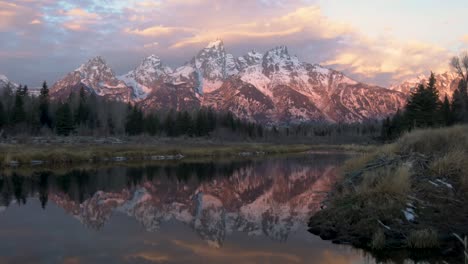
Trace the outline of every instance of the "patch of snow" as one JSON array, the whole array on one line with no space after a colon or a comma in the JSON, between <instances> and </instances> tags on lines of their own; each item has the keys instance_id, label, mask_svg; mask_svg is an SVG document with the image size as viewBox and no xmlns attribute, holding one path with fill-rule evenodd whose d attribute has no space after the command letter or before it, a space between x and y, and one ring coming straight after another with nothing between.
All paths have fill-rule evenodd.
<instances>
[{"instance_id":1,"label":"patch of snow","mask_svg":"<svg viewBox=\"0 0 468 264\"><path fill-rule=\"evenodd\" d=\"M411 222L412 221L414 221L416 216L414 212L414 209L412 208L406 208L403 212L405 216L406 219Z\"/></svg>"},{"instance_id":2,"label":"patch of snow","mask_svg":"<svg viewBox=\"0 0 468 264\"><path fill-rule=\"evenodd\" d=\"M271 98L273 97L271 90L269 89L269 85L271 81L271 80L262 73L262 69L261 65L256 65L246 68L241 74L241 80L247 83L249 83L256 87L257 89L265 95Z\"/></svg>"}]
</instances>

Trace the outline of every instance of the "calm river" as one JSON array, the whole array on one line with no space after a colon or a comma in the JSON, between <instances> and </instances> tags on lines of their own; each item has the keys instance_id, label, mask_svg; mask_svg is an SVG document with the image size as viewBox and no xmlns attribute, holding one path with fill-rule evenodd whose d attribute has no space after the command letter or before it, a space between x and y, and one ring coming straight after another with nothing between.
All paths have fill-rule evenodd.
<instances>
[{"instance_id":1,"label":"calm river","mask_svg":"<svg viewBox=\"0 0 468 264\"><path fill-rule=\"evenodd\" d=\"M117 164L107 167L57 171L29 172L20 170L5 172L0 178L0 263L313 263L322 264L375 263L371 256L351 247L334 245L307 232L307 222L310 216L320 208L320 203L335 180L337 169L349 156L338 154L310 154L291 157L279 157L251 160L193 162L183 161L128 167Z\"/></svg>"}]
</instances>

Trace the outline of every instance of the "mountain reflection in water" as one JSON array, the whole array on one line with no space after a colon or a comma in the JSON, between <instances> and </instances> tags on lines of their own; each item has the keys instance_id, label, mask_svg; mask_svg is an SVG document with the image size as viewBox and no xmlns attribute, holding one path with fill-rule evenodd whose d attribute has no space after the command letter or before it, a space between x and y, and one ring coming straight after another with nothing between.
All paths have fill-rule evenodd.
<instances>
[{"instance_id":1,"label":"mountain reflection in water","mask_svg":"<svg viewBox=\"0 0 468 264\"><path fill-rule=\"evenodd\" d=\"M24 175L20 171L5 173L0 177L1 202L0 229L2 240L0 244L0 262L83 263L186 263L229 262L238 263L360 263L369 260L359 251L325 242L307 232L306 224L309 217L319 209L321 202L335 180L336 169L347 157L334 154L252 160L204 162L175 162L155 164L138 167L115 167L84 170L74 170L64 173L56 171L47 171Z\"/></svg>"}]
</instances>

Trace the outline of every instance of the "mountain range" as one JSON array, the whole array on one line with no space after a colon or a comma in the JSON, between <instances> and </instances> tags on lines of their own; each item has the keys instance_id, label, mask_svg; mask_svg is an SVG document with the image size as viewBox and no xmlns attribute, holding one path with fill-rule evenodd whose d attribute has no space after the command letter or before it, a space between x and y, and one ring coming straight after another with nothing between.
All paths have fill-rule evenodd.
<instances>
[{"instance_id":1,"label":"mountain range","mask_svg":"<svg viewBox=\"0 0 468 264\"><path fill-rule=\"evenodd\" d=\"M352 123L372 119L380 119L392 114L404 106L409 93L417 83L428 79L422 76L394 86L389 89L356 81L348 77L341 72L326 68L319 65L302 62L295 56L290 55L287 47L282 46L271 49L264 53L252 51L238 58L226 52L223 42L219 40L210 43L189 61L180 67L173 69L164 64L158 56L152 55L144 59L136 68L118 77L101 56L93 58L55 83L50 90L51 97L60 100L83 87L89 92L114 100L133 103L142 107L145 111L160 110L192 110L205 106L221 111L230 111L239 118L266 124L285 124L315 121ZM456 76L450 73L444 73L438 81L441 97L447 93L450 97L456 87Z\"/></svg>"}]
</instances>

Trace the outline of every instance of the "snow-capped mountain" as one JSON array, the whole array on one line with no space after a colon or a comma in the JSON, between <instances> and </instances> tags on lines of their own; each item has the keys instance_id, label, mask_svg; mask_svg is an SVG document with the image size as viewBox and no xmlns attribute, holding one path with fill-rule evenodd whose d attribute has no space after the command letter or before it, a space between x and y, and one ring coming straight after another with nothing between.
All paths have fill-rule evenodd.
<instances>
[{"instance_id":1,"label":"snow-capped mountain","mask_svg":"<svg viewBox=\"0 0 468 264\"><path fill-rule=\"evenodd\" d=\"M11 81L4 75L0 74L0 90L6 88L9 84L12 91L13 92L14 92L19 88L19 84L16 83ZM28 87L28 94L31 95L35 96L39 96L41 88L42 87Z\"/></svg>"},{"instance_id":2,"label":"snow-capped mountain","mask_svg":"<svg viewBox=\"0 0 468 264\"><path fill-rule=\"evenodd\" d=\"M436 87L439 92L439 96L441 100L444 100L445 94L450 100L452 97L454 92L457 88L458 84L461 79L456 73L452 72L446 72L441 74L435 74L436 82ZM402 83L396 84L391 86L390 89L401 92L406 94L410 94L413 90L417 88L420 83L427 84L430 76L420 75L416 77L408 80Z\"/></svg>"},{"instance_id":3,"label":"snow-capped mountain","mask_svg":"<svg viewBox=\"0 0 468 264\"><path fill-rule=\"evenodd\" d=\"M126 74L118 77L118 78L124 82L133 89L133 97L137 100L145 99L153 90L152 88L159 86L158 82L163 82L167 81L170 74L172 74L172 70L170 67L163 65L159 57L155 55L151 55L143 60L140 65L133 70Z\"/></svg>"},{"instance_id":4,"label":"snow-capped mountain","mask_svg":"<svg viewBox=\"0 0 468 264\"><path fill-rule=\"evenodd\" d=\"M403 107L406 99L404 94L373 86L366 85L353 80L339 72L316 65L302 62L295 56L290 56L287 47L281 46L268 51L263 55L256 53L252 53L237 59L239 73L226 79L221 88L205 95L204 104L219 109L228 110L243 118L253 121L281 123L316 121L347 122L354 122L374 118L382 118L394 112L399 108Z\"/></svg>"},{"instance_id":5,"label":"snow-capped mountain","mask_svg":"<svg viewBox=\"0 0 468 264\"><path fill-rule=\"evenodd\" d=\"M153 55L145 59L138 67L126 74L117 78L101 57L94 58L55 84L50 93L54 96L66 96L83 85L96 94L124 101L129 101L139 104L147 111L164 109L191 110L204 106L209 106L222 111L230 111L243 119L271 124L279 124L318 121L343 122L353 122L388 116L405 105L406 95L400 92L364 84L351 79L340 72L325 68L319 65L301 62L296 56L291 56L286 46L281 46L270 50L263 54L253 51L237 58L226 52L223 42L218 40L210 43L187 63L173 71L162 63L158 57Z\"/></svg>"},{"instance_id":6,"label":"snow-capped mountain","mask_svg":"<svg viewBox=\"0 0 468 264\"><path fill-rule=\"evenodd\" d=\"M52 98L63 98L68 97L70 93L79 91L82 87L87 90L96 94L113 100L117 100L127 102L133 100L132 93L133 95L133 90L125 83L117 78L114 72L106 63L103 58L98 56L89 60L89 61L82 65L74 71L68 74L62 79L55 83L51 88L50 93Z\"/></svg>"},{"instance_id":7,"label":"snow-capped mountain","mask_svg":"<svg viewBox=\"0 0 468 264\"><path fill-rule=\"evenodd\" d=\"M219 88L227 77L237 74L239 71L237 62L232 54L226 53L223 42L220 40L211 42L194 57L189 64L198 73L201 84L201 88L198 92L202 94L211 92Z\"/></svg>"},{"instance_id":8,"label":"snow-capped mountain","mask_svg":"<svg viewBox=\"0 0 468 264\"><path fill-rule=\"evenodd\" d=\"M9 84L12 89L16 89L18 86L19 85L11 81L4 75L0 74L0 89L6 88L5 87Z\"/></svg>"}]
</instances>

